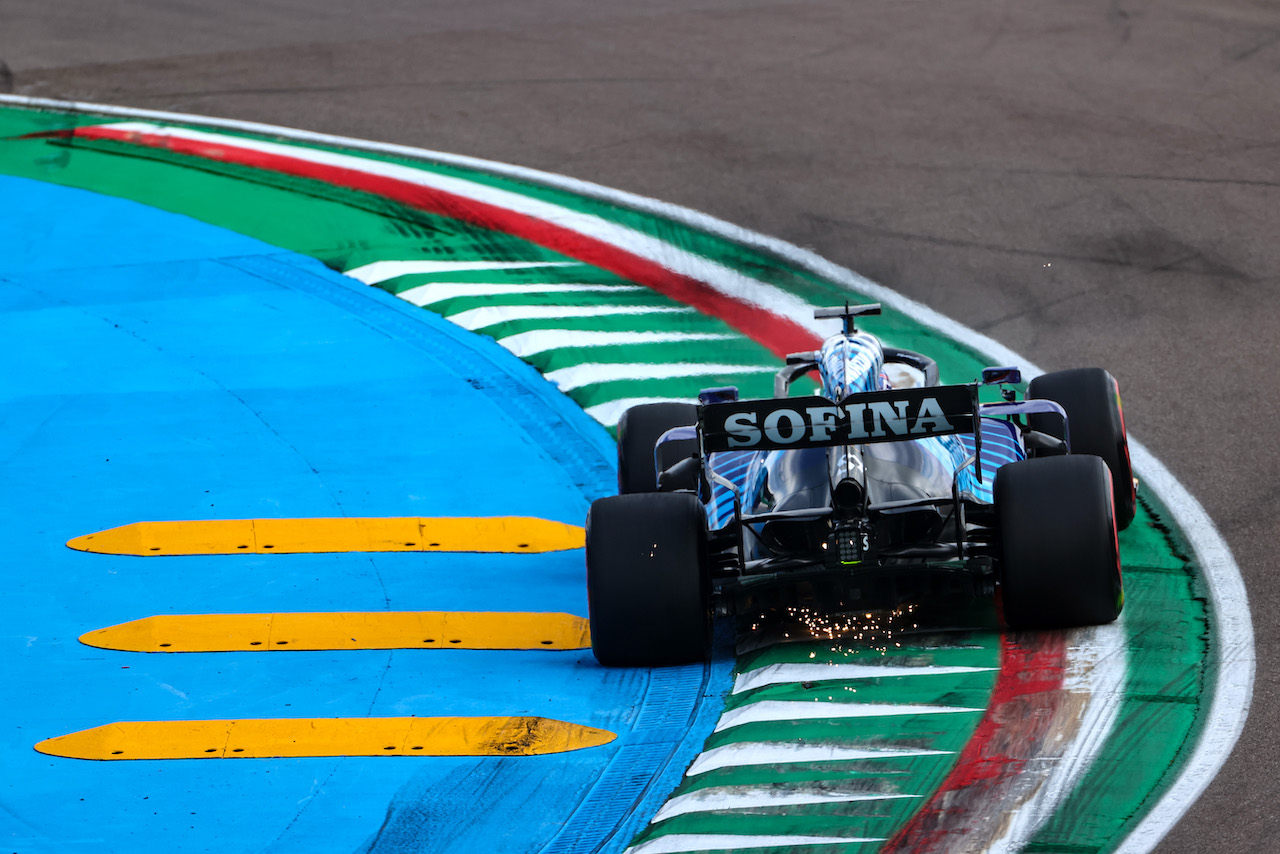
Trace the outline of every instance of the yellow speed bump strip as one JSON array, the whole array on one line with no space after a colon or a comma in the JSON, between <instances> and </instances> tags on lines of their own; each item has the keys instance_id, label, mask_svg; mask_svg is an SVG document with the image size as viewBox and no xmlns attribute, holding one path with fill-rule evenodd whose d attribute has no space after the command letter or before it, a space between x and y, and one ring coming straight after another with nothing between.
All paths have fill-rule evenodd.
<instances>
[{"instance_id":1,"label":"yellow speed bump strip","mask_svg":"<svg viewBox=\"0 0 1280 854\"><path fill-rule=\"evenodd\" d=\"M583 528L536 517L477 517L443 518L400 517L396 518L312 518L139 522L74 538L66 544L76 550L107 554L147 556L343 552L545 552L581 548L584 544Z\"/></svg>"},{"instance_id":2,"label":"yellow speed bump strip","mask_svg":"<svg viewBox=\"0 0 1280 854\"><path fill-rule=\"evenodd\" d=\"M613 741L616 735L604 730L541 717L400 717L388 718L255 719L139 722L118 722L49 739L35 745L35 749L46 754L70 758L102 760L373 756L507 756L557 753L602 745Z\"/></svg>"},{"instance_id":3,"label":"yellow speed bump strip","mask_svg":"<svg viewBox=\"0 0 1280 854\"><path fill-rule=\"evenodd\" d=\"M98 648L142 652L212 652L290 650L347 650L426 648L482 649L581 649L591 646L587 619L566 613L440 612L340 612L336 613L278 613L153 616L85 633L80 642Z\"/></svg>"}]
</instances>

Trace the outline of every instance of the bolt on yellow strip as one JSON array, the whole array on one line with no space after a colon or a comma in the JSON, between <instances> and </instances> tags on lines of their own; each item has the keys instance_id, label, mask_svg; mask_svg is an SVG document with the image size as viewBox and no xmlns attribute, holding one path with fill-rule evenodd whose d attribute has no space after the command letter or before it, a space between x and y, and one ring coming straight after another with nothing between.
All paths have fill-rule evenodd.
<instances>
[{"instance_id":1,"label":"bolt on yellow strip","mask_svg":"<svg viewBox=\"0 0 1280 854\"><path fill-rule=\"evenodd\" d=\"M137 722L117 722L41 741L34 748L42 753L68 758L102 760L379 756L525 756L564 752L603 745L616 739L613 733L595 728L541 717L400 717L384 718L258 719Z\"/></svg>"},{"instance_id":2,"label":"bolt on yellow strip","mask_svg":"<svg viewBox=\"0 0 1280 854\"><path fill-rule=\"evenodd\" d=\"M546 552L580 548L585 544L582 527L531 517L476 517L442 518L401 517L397 518L314 518L139 522L70 539L67 544L70 548L94 553L143 556L347 552Z\"/></svg>"},{"instance_id":3,"label":"bolt on yellow strip","mask_svg":"<svg viewBox=\"0 0 1280 854\"><path fill-rule=\"evenodd\" d=\"M584 618L565 613L491 612L339 612L335 613L271 613L153 616L89 632L80 637L81 643L98 648L140 652L214 652L288 650L359 650L416 648L491 649L542 649L557 650L580 649L590 647L589 622Z\"/></svg>"}]
</instances>

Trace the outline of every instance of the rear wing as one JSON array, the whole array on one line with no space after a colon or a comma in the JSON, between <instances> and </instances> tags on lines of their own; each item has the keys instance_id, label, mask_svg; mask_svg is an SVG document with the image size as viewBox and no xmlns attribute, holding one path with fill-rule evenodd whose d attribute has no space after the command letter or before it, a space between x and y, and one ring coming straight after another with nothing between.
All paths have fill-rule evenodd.
<instances>
[{"instance_id":1,"label":"rear wing","mask_svg":"<svg viewBox=\"0 0 1280 854\"><path fill-rule=\"evenodd\" d=\"M821 396L712 403L699 406L698 427L704 451L795 449L906 440L959 433L973 433L980 443L981 433L977 383L852 394L837 403Z\"/></svg>"}]
</instances>

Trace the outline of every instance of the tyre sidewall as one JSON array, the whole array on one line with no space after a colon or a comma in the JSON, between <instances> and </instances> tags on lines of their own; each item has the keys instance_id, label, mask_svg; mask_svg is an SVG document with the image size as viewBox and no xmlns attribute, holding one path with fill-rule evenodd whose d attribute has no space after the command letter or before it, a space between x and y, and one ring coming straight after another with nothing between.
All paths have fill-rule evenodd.
<instances>
[{"instance_id":1,"label":"tyre sidewall","mask_svg":"<svg viewBox=\"0 0 1280 854\"><path fill-rule=\"evenodd\" d=\"M1006 623L1014 628L1052 628L1101 624L1115 620L1122 606L1123 595L1110 474L1100 457L1074 455L1021 461L1000 468L995 484L995 499L1000 528L1001 555L999 571L1001 605Z\"/></svg>"},{"instance_id":2,"label":"tyre sidewall","mask_svg":"<svg viewBox=\"0 0 1280 854\"><path fill-rule=\"evenodd\" d=\"M1105 461L1112 476L1117 527L1122 530L1130 524L1136 512L1136 499L1126 429L1117 381L1111 374L1101 368L1082 368L1045 374L1031 381L1027 393L1027 398L1052 400L1062 406L1067 413L1071 454L1096 455ZM1030 428L1063 439L1062 421L1058 415L1034 414L1028 418Z\"/></svg>"},{"instance_id":3,"label":"tyre sidewall","mask_svg":"<svg viewBox=\"0 0 1280 854\"><path fill-rule=\"evenodd\" d=\"M601 499L593 503L586 525L586 562L593 652L602 664L613 666L654 666L682 664L703 660L709 648L709 580L706 557L706 518L704 508L693 495L685 493L638 493Z\"/></svg>"},{"instance_id":4,"label":"tyre sidewall","mask_svg":"<svg viewBox=\"0 0 1280 854\"><path fill-rule=\"evenodd\" d=\"M655 444L663 434L674 427L693 425L697 423L697 407L693 404L677 402L662 402L631 407L624 413L617 426L619 495L657 491L658 467L655 463ZM691 456L698 452L697 440L675 440L664 447L664 465L671 465L682 456Z\"/></svg>"}]
</instances>

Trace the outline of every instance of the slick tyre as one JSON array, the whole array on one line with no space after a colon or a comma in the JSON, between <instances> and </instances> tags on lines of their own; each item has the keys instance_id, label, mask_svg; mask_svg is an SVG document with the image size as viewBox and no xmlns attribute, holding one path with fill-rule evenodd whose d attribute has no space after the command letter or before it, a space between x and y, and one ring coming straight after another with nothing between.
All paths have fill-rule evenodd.
<instances>
[{"instance_id":1,"label":"slick tyre","mask_svg":"<svg viewBox=\"0 0 1280 854\"><path fill-rule=\"evenodd\" d=\"M1001 557L997 575L1004 621L1013 629L1050 628L1103 624L1116 620L1123 605L1123 591L1114 517L1111 476L1101 457L1086 455L1069 455L1019 461L1000 468L993 488L1000 529Z\"/></svg>"},{"instance_id":2,"label":"slick tyre","mask_svg":"<svg viewBox=\"0 0 1280 854\"><path fill-rule=\"evenodd\" d=\"M642 667L684 664L706 660L710 646L709 578L706 563L706 528L704 507L689 493L639 493L602 498L593 503L586 521L586 561L592 647L596 659L605 666Z\"/></svg>"},{"instance_id":3,"label":"slick tyre","mask_svg":"<svg viewBox=\"0 0 1280 854\"><path fill-rule=\"evenodd\" d=\"M1027 397L1051 400L1061 405L1067 414L1071 453L1099 456L1106 462L1112 476L1117 529L1124 530L1132 521L1136 511L1136 496L1125 426L1117 381L1107 371L1097 368L1083 368L1046 374L1032 380L1028 387ZM1029 427L1059 438L1064 438L1062 419L1058 415L1037 414L1029 416Z\"/></svg>"},{"instance_id":4,"label":"slick tyre","mask_svg":"<svg viewBox=\"0 0 1280 854\"><path fill-rule=\"evenodd\" d=\"M618 462L618 485L620 494L656 492L658 472L685 457L695 456L699 451L696 439L674 441L663 445L661 467L655 461L655 443L668 430L674 427L695 425L697 421L697 407L692 404L672 402L635 405L624 413L617 426Z\"/></svg>"}]
</instances>

